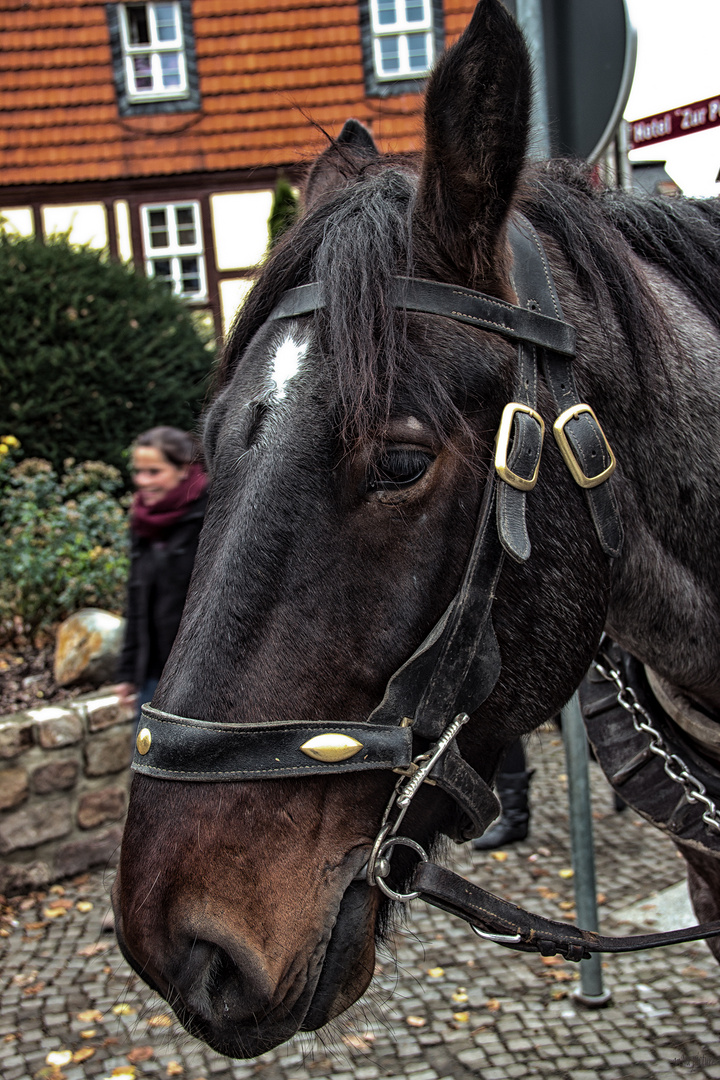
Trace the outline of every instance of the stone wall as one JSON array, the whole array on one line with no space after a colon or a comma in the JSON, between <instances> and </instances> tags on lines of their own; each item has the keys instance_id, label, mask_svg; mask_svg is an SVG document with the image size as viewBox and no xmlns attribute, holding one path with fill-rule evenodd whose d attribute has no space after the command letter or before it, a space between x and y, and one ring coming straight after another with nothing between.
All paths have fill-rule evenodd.
<instances>
[{"instance_id":1,"label":"stone wall","mask_svg":"<svg viewBox=\"0 0 720 1080\"><path fill-rule=\"evenodd\" d=\"M134 729L132 710L120 707L116 697L102 690L56 706L45 706L0 718L0 892L6 893L39 887L99 865L114 865L117 860L130 779L129 767Z\"/></svg>"}]
</instances>

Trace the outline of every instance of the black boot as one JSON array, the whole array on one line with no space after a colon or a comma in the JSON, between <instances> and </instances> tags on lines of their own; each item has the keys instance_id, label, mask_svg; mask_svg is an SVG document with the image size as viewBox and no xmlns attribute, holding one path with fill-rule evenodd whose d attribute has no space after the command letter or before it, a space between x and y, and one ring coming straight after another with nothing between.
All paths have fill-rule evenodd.
<instances>
[{"instance_id":1,"label":"black boot","mask_svg":"<svg viewBox=\"0 0 720 1080\"><path fill-rule=\"evenodd\" d=\"M528 801L529 783L533 771L517 773L499 773L497 780L496 787L502 810L501 818L482 836L472 841L472 845L475 850L493 850L527 838L529 823L529 805Z\"/></svg>"}]
</instances>

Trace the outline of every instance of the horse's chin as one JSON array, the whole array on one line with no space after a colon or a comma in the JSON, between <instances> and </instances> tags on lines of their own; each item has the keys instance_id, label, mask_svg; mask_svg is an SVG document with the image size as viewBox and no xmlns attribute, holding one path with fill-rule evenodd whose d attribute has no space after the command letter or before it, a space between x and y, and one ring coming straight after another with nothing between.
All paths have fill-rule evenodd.
<instances>
[{"instance_id":1,"label":"horse's chin","mask_svg":"<svg viewBox=\"0 0 720 1080\"><path fill-rule=\"evenodd\" d=\"M205 979L202 994L195 987L190 994L181 987L179 979L152 979L147 968L135 959L125 940L116 902L116 931L121 951L129 964L156 992L166 999L189 1034L204 1041L216 1052L235 1058L252 1058L267 1052L301 1032L317 1030L349 1008L366 990L372 978L375 958L375 923L377 915L377 891L370 889L364 881L353 880L343 894L329 940L320 943L305 964L304 987L294 981L292 1004L285 1000L263 1004L258 1000L253 1011L247 1012L248 985L241 972L233 963L225 950L200 941L195 944L193 962L203 962L203 951L213 950L214 954L205 965L213 974Z\"/></svg>"}]
</instances>

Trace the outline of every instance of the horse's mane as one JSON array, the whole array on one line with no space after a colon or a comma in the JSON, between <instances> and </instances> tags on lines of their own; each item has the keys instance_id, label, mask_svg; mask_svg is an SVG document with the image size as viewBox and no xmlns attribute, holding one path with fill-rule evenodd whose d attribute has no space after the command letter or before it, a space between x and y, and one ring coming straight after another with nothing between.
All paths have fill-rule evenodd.
<instances>
[{"instance_id":1,"label":"horse's mane","mask_svg":"<svg viewBox=\"0 0 720 1080\"><path fill-rule=\"evenodd\" d=\"M291 229L272 254L234 324L217 374L220 387L228 381L242 354L285 290L311 280L322 281L327 304L321 314L319 338L346 422L356 437L378 419L377 408L388 410L400 374L411 374L429 421L440 431L461 419L448 391L448 368L440 374L431 350L413 350L405 340L404 316L393 307L391 295L393 275L412 272L412 209L415 191L414 176L395 165L345 186L308 212L299 227ZM720 290L716 289L720 270L720 208L719 201L637 197L596 187L587 168L562 161L536 167L526 176L517 204L539 230L555 241L599 322L618 321L639 375L663 377L657 366L669 329L627 249L662 269L678 282L698 306L720 327Z\"/></svg>"},{"instance_id":2,"label":"horse's mane","mask_svg":"<svg viewBox=\"0 0 720 1080\"><path fill-rule=\"evenodd\" d=\"M681 198L636 196L620 190L597 188L587 167L563 160L542 165L529 179L522 197L522 209L538 229L554 239L570 267L579 286L601 315L608 308L621 327L639 371L657 361L669 328L628 255L627 244L638 257L660 268L684 288L693 302L720 328L720 200L693 200Z\"/></svg>"}]
</instances>

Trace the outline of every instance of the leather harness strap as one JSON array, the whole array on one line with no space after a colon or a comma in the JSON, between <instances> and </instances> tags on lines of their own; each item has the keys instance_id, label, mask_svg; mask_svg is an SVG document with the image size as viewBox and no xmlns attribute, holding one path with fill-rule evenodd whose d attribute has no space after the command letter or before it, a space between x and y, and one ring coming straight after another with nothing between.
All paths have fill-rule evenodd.
<instances>
[{"instance_id":1,"label":"leather harness strap","mask_svg":"<svg viewBox=\"0 0 720 1080\"><path fill-rule=\"evenodd\" d=\"M674 931L625 937L605 936L531 913L471 883L451 871L430 862L422 862L416 867L411 885L423 900L468 922L503 946L520 951L538 951L544 956L559 954L572 961L587 959L594 953L622 953L687 942L720 935L720 920ZM497 941L497 937L517 939Z\"/></svg>"}]
</instances>

